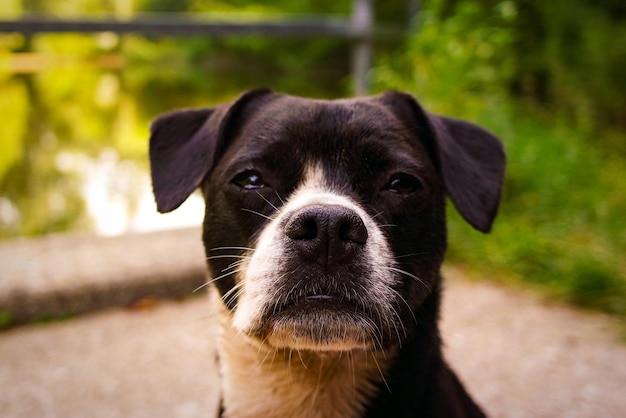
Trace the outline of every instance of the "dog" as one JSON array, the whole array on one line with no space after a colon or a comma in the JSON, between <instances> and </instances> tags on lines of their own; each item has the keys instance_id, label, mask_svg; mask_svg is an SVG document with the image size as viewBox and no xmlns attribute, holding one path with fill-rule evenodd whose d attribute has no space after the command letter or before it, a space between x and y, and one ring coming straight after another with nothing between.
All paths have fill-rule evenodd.
<instances>
[{"instance_id":1,"label":"dog","mask_svg":"<svg viewBox=\"0 0 626 418\"><path fill-rule=\"evenodd\" d=\"M446 248L446 195L466 221L481 232L489 232L498 209L506 162L501 140L476 124L427 113L411 95L395 91L369 97L333 100L308 99L258 89L246 92L232 102L214 107L177 110L160 116L151 125L150 150L151 174L158 211L173 211L198 187L207 203L202 233L213 291L218 297L220 332L217 347L222 398L219 417L270 417L478 417L484 414L443 359L438 321L442 285L440 269Z\"/></svg>"}]
</instances>

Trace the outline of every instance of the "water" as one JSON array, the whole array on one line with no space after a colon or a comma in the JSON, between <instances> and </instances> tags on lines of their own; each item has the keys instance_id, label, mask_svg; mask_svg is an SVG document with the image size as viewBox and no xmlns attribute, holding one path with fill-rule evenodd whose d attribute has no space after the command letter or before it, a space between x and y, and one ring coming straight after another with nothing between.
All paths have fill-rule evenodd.
<instances>
[{"instance_id":1,"label":"water","mask_svg":"<svg viewBox=\"0 0 626 418\"><path fill-rule=\"evenodd\" d=\"M158 114L179 107L208 106L231 100L245 89L262 86L294 94L318 97L338 97L347 94L349 83L348 69L349 46L338 41L320 41L286 40L280 41L240 40L219 42L192 38L149 40L139 37L118 38L113 34L95 36L47 35L29 41L32 52L8 55L7 42L0 42L0 48L8 58L0 62L0 109L0 239L70 231L76 231L109 235L201 224L203 201L196 193L175 212L165 215L157 214L151 191L147 153L150 120ZM302 53L324 49L332 52L313 56Z\"/></svg>"}]
</instances>

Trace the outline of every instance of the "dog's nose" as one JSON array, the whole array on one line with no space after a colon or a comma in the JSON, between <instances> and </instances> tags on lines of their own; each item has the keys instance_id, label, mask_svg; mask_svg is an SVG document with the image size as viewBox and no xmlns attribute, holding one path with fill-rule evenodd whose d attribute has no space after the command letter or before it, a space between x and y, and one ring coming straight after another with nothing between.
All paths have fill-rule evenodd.
<instances>
[{"instance_id":1,"label":"dog's nose","mask_svg":"<svg viewBox=\"0 0 626 418\"><path fill-rule=\"evenodd\" d=\"M312 205L301 209L293 214L285 226L285 234L291 240L302 256L325 267L337 263L349 261L354 255L366 242L368 238L367 228L359 215L348 208L338 205Z\"/></svg>"}]
</instances>

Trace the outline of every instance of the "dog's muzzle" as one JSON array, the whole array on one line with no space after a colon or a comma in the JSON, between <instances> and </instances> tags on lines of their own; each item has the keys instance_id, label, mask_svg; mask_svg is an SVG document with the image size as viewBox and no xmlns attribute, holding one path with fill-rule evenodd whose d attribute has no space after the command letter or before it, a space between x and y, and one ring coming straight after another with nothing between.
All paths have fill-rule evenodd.
<instances>
[{"instance_id":1,"label":"dog's muzzle","mask_svg":"<svg viewBox=\"0 0 626 418\"><path fill-rule=\"evenodd\" d=\"M363 209L349 198L332 193L304 191L290 200L264 229L252 254L242 281L243 291L236 310L234 323L237 328L276 347L316 349L320 350L364 348L380 345L394 327L391 323L397 316L396 285L399 281L393 271L394 260L385 238L379 227Z\"/></svg>"}]
</instances>

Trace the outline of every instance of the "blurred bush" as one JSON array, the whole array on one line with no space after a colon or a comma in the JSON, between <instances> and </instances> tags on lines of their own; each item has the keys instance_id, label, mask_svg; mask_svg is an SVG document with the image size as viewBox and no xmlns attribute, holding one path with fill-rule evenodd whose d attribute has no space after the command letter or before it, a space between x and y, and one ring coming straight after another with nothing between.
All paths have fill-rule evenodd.
<instances>
[{"instance_id":1,"label":"blurred bush","mask_svg":"<svg viewBox=\"0 0 626 418\"><path fill-rule=\"evenodd\" d=\"M626 178L623 174L626 146L626 77L622 76L626 54L626 9L623 2L504 0L431 0L426 2L403 54L382 56L374 74L377 89L398 89L413 92L431 111L469 119L488 127L505 141L509 162L504 194L499 216L491 236L484 237L475 233L451 210L449 260L466 264L472 270L500 280L521 282L540 287L554 295L577 304L626 317L626 221Z\"/></svg>"}]
</instances>

